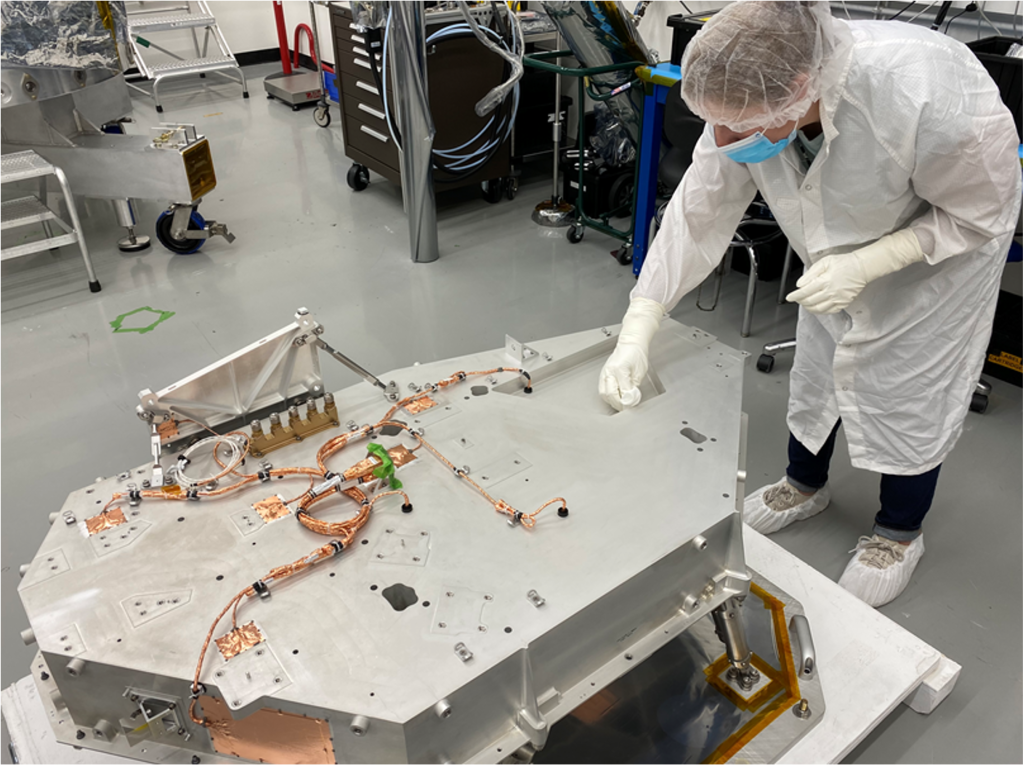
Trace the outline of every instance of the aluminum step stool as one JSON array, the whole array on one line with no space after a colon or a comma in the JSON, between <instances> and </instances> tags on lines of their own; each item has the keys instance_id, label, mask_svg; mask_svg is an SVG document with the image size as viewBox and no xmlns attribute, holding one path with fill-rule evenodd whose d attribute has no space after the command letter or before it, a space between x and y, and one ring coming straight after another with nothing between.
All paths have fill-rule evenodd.
<instances>
[{"instance_id":1,"label":"aluminum step stool","mask_svg":"<svg viewBox=\"0 0 1023 765\"><path fill-rule=\"evenodd\" d=\"M86 267L90 291L99 292L102 288L96 277L82 231L73 197L64 173L59 167L54 166L32 151L25 151L0 156L0 185L37 178L41 180L41 189L45 189L45 177L52 175L58 179L66 204L71 224L64 221L46 205L44 200L32 195L4 201L0 205L0 231L41 223L46 237L42 239L0 250L0 261L11 259L71 244L77 243ZM56 224L64 233L54 236L51 222Z\"/></svg>"},{"instance_id":2,"label":"aluminum step stool","mask_svg":"<svg viewBox=\"0 0 1023 765\"><path fill-rule=\"evenodd\" d=\"M154 99L157 112L163 112L163 106L159 96L159 85L162 80L197 75L204 78L207 73L218 74L241 84L244 98L249 97L245 75L231 51L205 0L167 8L162 6L158 12L138 7L130 9L127 14L129 44L141 77L154 83L151 94L139 86L129 83L129 87ZM185 30L190 30L195 50L195 58L186 58L153 42L148 36L162 32ZM175 61L151 64L144 59L143 50L150 48L158 50L172 57ZM220 53L212 55L208 48L212 37ZM201 47L197 33L201 29L205 31ZM136 6L145 6L141 1Z\"/></svg>"}]
</instances>

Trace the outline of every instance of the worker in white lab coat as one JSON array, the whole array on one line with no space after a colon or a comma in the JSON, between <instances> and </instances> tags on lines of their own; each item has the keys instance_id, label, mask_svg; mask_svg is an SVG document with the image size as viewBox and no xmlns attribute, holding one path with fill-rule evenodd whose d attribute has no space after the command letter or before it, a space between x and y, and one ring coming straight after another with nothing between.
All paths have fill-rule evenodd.
<instances>
[{"instance_id":1,"label":"worker in white lab coat","mask_svg":"<svg viewBox=\"0 0 1023 765\"><path fill-rule=\"evenodd\" d=\"M900 22L832 19L827 3L742 1L717 13L689 44L682 62L684 100L707 124L687 172L671 200L631 298L617 346L601 374L599 393L618 410L638 404L649 344L664 313L709 275L720 261L745 210L759 190L806 269L788 299L800 305L788 411L789 465L785 478L748 496L743 519L766 534L823 511L829 503L828 467L839 425L844 426L853 466L881 474L881 504L871 536L862 537L839 583L872 605L885 604L904 590L924 550L921 526L932 500L940 467L960 436L991 332L1002 267L1019 212L1021 194L1016 127L988 73L964 45L938 33Z\"/></svg>"}]
</instances>

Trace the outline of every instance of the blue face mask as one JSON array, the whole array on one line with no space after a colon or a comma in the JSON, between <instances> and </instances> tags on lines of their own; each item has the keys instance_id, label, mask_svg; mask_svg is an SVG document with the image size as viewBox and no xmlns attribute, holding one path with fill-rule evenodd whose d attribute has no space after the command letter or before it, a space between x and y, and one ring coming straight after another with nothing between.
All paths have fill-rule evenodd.
<instances>
[{"instance_id":1,"label":"blue face mask","mask_svg":"<svg viewBox=\"0 0 1023 765\"><path fill-rule=\"evenodd\" d=\"M762 133L758 132L734 143L718 148L724 155L739 163L758 163L778 155L796 136L798 130L794 128L789 136L775 143L766 138Z\"/></svg>"}]
</instances>

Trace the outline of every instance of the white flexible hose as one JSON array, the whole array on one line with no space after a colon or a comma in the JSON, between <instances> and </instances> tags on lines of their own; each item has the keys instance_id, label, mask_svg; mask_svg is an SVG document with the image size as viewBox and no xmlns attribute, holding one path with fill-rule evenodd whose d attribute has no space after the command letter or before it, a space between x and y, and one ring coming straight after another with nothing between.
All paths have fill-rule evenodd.
<instances>
[{"instance_id":1,"label":"white flexible hose","mask_svg":"<svg viewBox=\"0 0 1023 765\"><path fill-rule=\"evenodd\" d=\"M508 92L523 77L524 67L522 61L524 50L524 42L520 22L516 14L504 3L498 4L506 9L513 32L512 37L513 51L509 51L490 40L485 36L472 14L465 0L458 0L457 4L473 33L482 44L508 62L512 67L512 72L507 81L495 87L476 104L475 111L478 116L482 117L489 113L508 96Z\"/></svg>"},{"instance_id":2,"label":"white flexible hose","mask_svg":"<svg viewBox=\"0 0 1023 765\"><path fill-rule=\"evenodd\" d=\"M478 149L467 154L458 154L461 150L479 140L493 124L493 115L476 135L461 145L448 149L434 149L433 154L450 161L444 169L448 171L459 172L477 168L487 160L486 154L508 139L513 128L519 102L520 91L514 77L490 92L492 94L505 85L515 88L512 93L513 102L511 111L498 126L495 137ZM381 72L381 81L384 85L382 96L386 115L390 115L390 106L386 86L387 78L388 42L392 16L389 12L384 29ZM426 40L427 44L438 42L447 38L469 32L477 33L468 24L460 23L444 27L431 34ZM523 48L521 32L517 17L512 14L519 37L513 36L513 52L509 55L520 54ZM389 116L385 121L392 139L397 147L401 145L393 131L392 122ZM477 27L479 36L488 33L500 39L496 32L488 28ZM480 115L478 103L475 111Z\"/></svg>"}]
</instances>

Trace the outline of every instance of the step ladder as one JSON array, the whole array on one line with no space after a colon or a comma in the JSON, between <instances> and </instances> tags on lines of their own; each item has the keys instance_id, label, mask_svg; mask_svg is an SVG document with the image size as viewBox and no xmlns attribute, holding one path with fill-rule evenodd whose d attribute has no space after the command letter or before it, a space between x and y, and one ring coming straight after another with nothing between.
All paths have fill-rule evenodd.
<instances>
[{"instance_id":1,"label":"step ladder","mask_svg":"<svg viewBox=\"0 0 1023 765\"><path fill-rule=\"evenodd\" d=\"M0 250L0 261L24 256L70 244L77 243L86 267L90 291L98 292L102 289L96 277L85 241L72 194L63 171L45 160L33 151L24 151L0 156L0 184L35 179L40 181L39 197L31 195L3 201L0 205L0 231L38 224L42 225L44 238ZM70 223L66 222L46 205L45 179L51 175L56 177L63 193ZM63 233L54 236L53 227L54 222Z\"/></svg>"},{"instance_id":2,"label":"step ladder","mask_svg":"<svg viewBox=\"0 0 1023 765\"><path fill-rule=\"evenodd\" d=\"M163 112L163 106L159 96L159 87L162 80L198 75L203 78L209 73L218 74L241 84L244 98L249 97L245 75L231 51L205 0L198 0L180 5L152 10L145 8L145 2L136 2L127 12L128 37L132 53L142 79L153 82L151 94L139 86L129 83L130 88L154 98L157 112ZM152 37L163 32L190 30L196 57L187 58L154 42ZM151 49L158 50L175 60L169 62L150 63L145 60L145 51ZM218 53L209 51L211 38L216 44ZM198 30L203 30L203 40L200 47Z\"/></svg>"}]
</instances>

